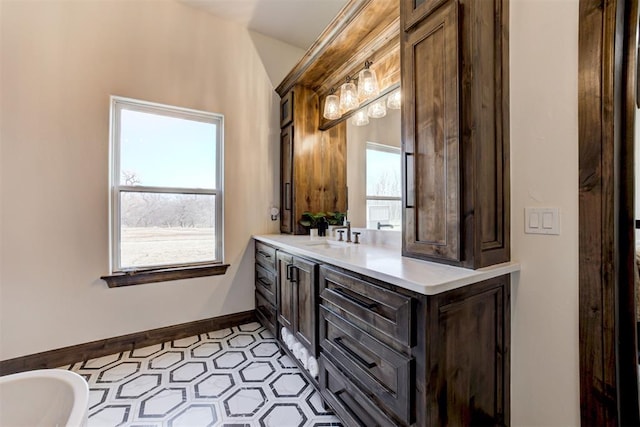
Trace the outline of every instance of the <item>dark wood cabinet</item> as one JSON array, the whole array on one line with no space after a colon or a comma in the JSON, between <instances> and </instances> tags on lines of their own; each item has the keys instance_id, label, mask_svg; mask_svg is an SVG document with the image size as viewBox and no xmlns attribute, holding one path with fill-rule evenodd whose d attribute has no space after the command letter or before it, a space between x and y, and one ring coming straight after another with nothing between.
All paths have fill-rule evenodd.
<instances>
[{"instance_id":1,"label":"dark wood cabinet","mask_svg":"<svg viewBox=\"0 0 640 427\"><path fill-rule=\"evenodd\" d=\"M401 9L403 24L402 28L407 31L423 18L428 15L448 0L400 0L402 3Z\"/></svg>"},{"instance_id":2,"label":"dark wood cabinet","mask_svg":"<svg viewBox=\"0 0 640 427\"><path fill-rule=\"evenodd\" d=\"M403 47L403 62L412 66L403 68L404 109L403 114L405 136L403 140L404 176L405 183L404 240L403 251L408 255L421 255L434 259L461 262L460 228L461 224L460 197L461 186L460 177L459 100L458 15L457 1L450 0L447 4L425 19L411 32L407 34Z\"/></svg>"},{"instance_id":3,"label":"dark wood cabinet","mask_svg":"<svg viewBox=\"0 0 640 427\"><path fill-rule=\"evenodd\" d=\"M289 123L281 129L281 154L280 158L281 186L280 190L281 232L289 234L308 234L308 230L299 224L302 214L307 211L315 213L322 212L346 212L347 206L346 161L346 123L341 123L324 132L318 129L320 116L318 104L318 96L313 90L300 86L296 86L282 98L281 123Z\"/></svg>"},{"instance_id":4,"label":"dark wood cabinet","mask_svg":"<svg viewBox=\"0 0 640 427\"><path fill-rule=\"evenodd\" d=\"M277 320L276 316L277 298L276 249L261 242L255 241L255 295L256 315L259 321L275 335L277 331Z\"/></svg>"},{"instance_id":5,"label":"dark wood cabinet","mask_svg":"<svg viewBox=\"0 0 640 427\"><path fill-rule=\"evenodd\" d=\"M343 419L355 425L433 426L434 425L509 425L509 394L510 282L508 276L502 276L432 296L419 295L352 272L322 265L320 269L320 385L322 395ZM369 408L378 408L379 415L372 418Z\"/></svg>"},{"instance_id":6,"label":"dark wood cabinet","mask_svg":"<svg viewBox=\"0 0 640 427\"><path fill-rule=\"evenodd\" d=\"M429 337L426 346L426 358L432 362L425 368L432 376L427 383L429 391L426 396L426 407L430 408L427 414L428 422L424 425L441 425L443 420L447 420L446 424L458 426L476 425L509 425L510 389L510 360L509 353L510 331L510 276L502 276L429 298L427 302L429 316L425 318L424 332Z\"/></svg>"},{"instance_id":7,"label":"dark wood cabinet","mask_svg":"<svg viewBox=\"0 0 640 427\"><path fill-rule=\"evenodd\" d=\"M508 66L507 38L508 20L507 0L426 0L417 7L414 0L403 0L401 17L404 30L401 37L403 101L403 195L405 208L403 230L403 255L472 268L478 268L510 260L509 231Z\"/></svg>"},{"instance_id":8,"label":"dark wood cabinet","mask_svg":"<svg viewBox=\"0 0 640 427\"><path fill-rule=\"evenodd\" d=\"M293 197L294 193L293 182L293 126L288 126L281 130L281 143L280 147L281 151L281 200L280 207L281 223L280 228L281 232L289 234L294 232L294 202Z\"/></svg>"},{"instance_id":9,"label":"dark wood cabinet","mask_svg":"<svg viewBox=\"0 0 640 427\"><path fill-rule=\"evenodd\" d=\"M277 255L278 267L278 320L280 325L286 327L302 345L306 347L310 355L317 357L317 329L318 325L316 299L318 288L317 276L318 264L283 252L279 250Z\"/></svg>"}]
</instances>

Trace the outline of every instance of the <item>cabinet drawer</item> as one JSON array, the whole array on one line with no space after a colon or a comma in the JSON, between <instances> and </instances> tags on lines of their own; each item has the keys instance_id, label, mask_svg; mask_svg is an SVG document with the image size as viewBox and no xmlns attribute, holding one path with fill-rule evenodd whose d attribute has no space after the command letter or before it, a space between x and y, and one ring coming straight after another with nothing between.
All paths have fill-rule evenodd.
<instances>
[{"instance_id":1,"label":"cabinet drawer","mask_svg":"<svg viewBox=\"0 0 640 427\"><path fill-rule=\"evenodd\" d=\"M277 329L276 311L274 306L256 289L255 296L256 315L260 323L268 329L275 337Z\"/></svg>"},{"instance_id":2,"label":"cabinet drawer","mask_svg":"<svg viewBox=\"0 0 640 427\"><path fill-rule=\"evenodd\" d=\"M268 299L271 304L276 305L276 274L266 269L259 264L255 264L255 284L256 290L260 291L266 299Z\"/></svg>"},{"instance_id":3,"label":"cabinet drawer","mask_svg":"<svg viewBox=\"0 0 640 427\"><path fill-rule=\"evenodd\" d=\"M260 242L256 241L255 244L255 261L265 268L271 271L276 272L276 249Z\"/></svg>"},{"instance_id":4,"label":"cabinet drawer","mask_svg":"<svg viewBox=\"0 0 640 427\"><path fill-rule=\"evenodd\" d=\"M320 273L320 291L324 306L327 302L333 305L332 309L365 331L387 343L399 343L406 347L411 347L413 343L413 335L411 318L412 308L412 302L411 298L352 276L321 266Z\"/></svg>"},{"instance_id":5,"label":"cabinet drawer","mask_svg":"<svg viewBox=\"0 0 640 427\"><path fill-rule=\"evenodd\" d=\"M412 423L411 391L413 387L412 360L398 352L371 336L343 318L324 307L320 307L321 311L321 322L320 327L322 349L330 355L335 362L357 382L363 385L368 392L376 397L378 401L399 418L408 424Z\"/></svg>"},{"instance_id":6,"label":"cabinet drawer","mask_svg":"<svg viewBox=\"0 0 640 427\"><path fill-rule=\"evenodd\" d=\"M376 427L394 427L398 425L387 417L366 395L361 392L359 388L346 378L327 357L321 354L319 362L320 373L319 378L321 394L344 423L347 426Z\"/></svg>"}]
</instances>

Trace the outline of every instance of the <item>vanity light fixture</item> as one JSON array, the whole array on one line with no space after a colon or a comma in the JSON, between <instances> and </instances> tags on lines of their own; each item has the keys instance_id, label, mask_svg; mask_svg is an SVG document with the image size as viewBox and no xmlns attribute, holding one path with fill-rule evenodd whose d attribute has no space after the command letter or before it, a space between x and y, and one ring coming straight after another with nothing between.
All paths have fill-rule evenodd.
<instances>
[{"instance_id":1,"label":"vanity light fixture","mask_svg":"<svg viewBox=\"0 0 640 427\"><path fill-rule=\"evenodd\" d=\"M372 118L381 118L385 116L386 114L386 107L385 100L379 100L369 105L367 112L368 116Z\"/></svg>"},{"instance_id":2,"label":"vanity light fixture","mask_svg":"<svg viewBox=\"0 0 640 427\"><path fill-rule=\"evenodd\" d=\"M355 114L352 119L352 124L356 126L364 126L368 124L369 122L369 118L365 109L366 108L363 108L358 111Z\"/></svg>"},{"instance_id":3,"label":"vanity light fixture","mask_svg":"<svg viewBox=\"0 0 640 427\"><path fill-rule=\"evenodd\" d=\"M387 99L387 108L392 109L400 109L401 107L401 90L398 88L389 95Z\"/></svg>"},{"instance_id":4,"label":"vanity light fixture","mask_svg":"<svg viewBox=\"0 0 640 427\"><path fill-rule=\"evenodd\" d=\"M334 89L332 89L329 95L326 97L324 106L323 117L329 120L335 120L341 118L340 105L340 100L338 96L334 94Z\"/></svg>"},{"instance_id":5,"label":"vanity light fixture","mask_svg":"<svg viewBox=\"0 0 640 427\"><path fill-rule=\"evenodd\" d=\"M350 77L347 75L346 82L341 86L340 93L340 109L343 113L357 108L359 104L358 99L356 85L352 82Z\"/></svg>"},{"instance_id":6,"label":"vanity light fixture","mask_svg":"<svg viewBox=\"0 0 640 427\"><path fill-rule=\"evenodd\" d=\"M363 102L375 98L379 93L379 88L377 79L376 74L374 70L370 69L372 62L366 60L365 64L365 68L360 71L358 77L358 98L360 102Z\"/></svg>"}]
</instances>

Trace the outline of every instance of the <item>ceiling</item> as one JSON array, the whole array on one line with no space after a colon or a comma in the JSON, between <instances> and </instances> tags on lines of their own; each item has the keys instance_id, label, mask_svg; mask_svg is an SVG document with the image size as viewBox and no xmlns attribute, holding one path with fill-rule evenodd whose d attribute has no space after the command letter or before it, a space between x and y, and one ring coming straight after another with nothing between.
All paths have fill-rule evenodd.
<instances>
[{"instance_id":1,"label":"ceiling","mask_svg":"<svg viewBox=\"0 0 640 427\"><path fill-rule=\"evenodd\" d=\"M236 22L251 30L284 42L302 49L306 51L347 2L347 0L180 0L187 4L207 11L224 19Z\"/></svg>"}]
</instances>

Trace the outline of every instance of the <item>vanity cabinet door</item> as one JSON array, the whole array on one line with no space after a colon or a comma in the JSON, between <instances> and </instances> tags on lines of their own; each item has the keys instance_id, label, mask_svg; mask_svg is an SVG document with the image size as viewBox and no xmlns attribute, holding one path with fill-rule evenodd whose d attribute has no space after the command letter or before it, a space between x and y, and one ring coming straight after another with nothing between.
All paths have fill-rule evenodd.
<instances>
[{"instance_id":1,"label":"vanity cabinet door","mask_svg":"<svg viewBox=\"0 0 640 427\"><path fill-rule=\"evenodd\" d=\"M281 224L280 228L281 232L289 234L294 232L294 207L293 170L293 126L289 126L282 129L281 136L281 201L280 206Z\"/></svg>"},{"instance_id":2,"label":"vanity cabinet door","mask_svg":"<svg viewBox=\"0 0 640 427\"><path fill-rule=\"evenodd\" d=\"M404 208L403 241L403 255L423 257L439 261L460 262L460 230L461 224L460 193L459 90L458 21L458 4L456 0L450 0L411 31L403 35L403 59L402 68L405 99L403 105L403 172L405 185L403 191Z\"/></svg>"},{"instance_id":3,"label":"vanity cabinet door","mask_svg":"<svg viewBox=\"0 0 640 427\"><path fill-rule=\"evenodd\" d=\"M292 275L293 257L290 255L278 250L277 255L278 272L277 289L277 299L279 303L278 308L278 321L281 326L285 327L292 332L294 323L294 304Z\"/></svg>"},{"instance_id":4,"label":"vanity cabinet door","mask_svg":"<svg viewBox=\"0 0 640 427\"><path fill-rule=\"evenodd\" d=\"M280 324L288 329L302 345L306 347L311 355L317 356L317 334L318 327L316 302L318 291L318 282L317 278L318 264L278 251L278 299L279 303L278 312L278 320Z\"/></svg>"},{"instance_id":5,"label":"vanity cabinet door","mask_svg":"<svg viewBox=\"0 0 640 427\"><path fill-rule=\"evenodd\" d=\"M294 300L294 331L296 339L307 348L310 354L317 358L317 344L318 328L316 298L318 291L318 282L317 278L318 264L298 258L294 257L292 272L293 276Z\"/></svg>"},{"instance_id":6,"label":"vanity cabinet door","mask_svg":"<svg viewBox=\"0 0 640 427\"><path fill-rule=\"evenodd\" d=\"M432 12L441 5L447 1L445 0L401 0L401 12L403 20L403 29L408 30L419 22L423 18Z\"/></svg>"}]
</instances>

